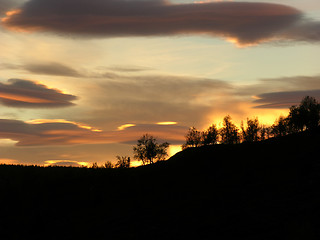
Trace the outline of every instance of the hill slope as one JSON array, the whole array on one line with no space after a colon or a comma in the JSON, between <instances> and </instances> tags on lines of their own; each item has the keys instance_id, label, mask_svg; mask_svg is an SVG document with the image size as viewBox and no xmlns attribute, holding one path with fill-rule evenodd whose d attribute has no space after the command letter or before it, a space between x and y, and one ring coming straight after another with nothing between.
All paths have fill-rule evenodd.
<instances>
[{"instance_id":1,"label":"hill slope","mask_svg":"<svg viewBox=\"0 0 320 240\"><path fill-rule=\"evenodd\" d=\"M0 226L3 239L14 239L32 237L36 239L75 239L79 238L96 239L181 239L185 238L202 239L271 239L280 237L284 239L319 239L320 235L318 216L320 212L318 207L320 200L320 161L318 153L320 148L320 129L252 144L230 145L219 145L197 148L191 148L177 154L168 161L134 169L39 168L35 167L0 166L1 215Z\"/></svg>"}]
</instances>

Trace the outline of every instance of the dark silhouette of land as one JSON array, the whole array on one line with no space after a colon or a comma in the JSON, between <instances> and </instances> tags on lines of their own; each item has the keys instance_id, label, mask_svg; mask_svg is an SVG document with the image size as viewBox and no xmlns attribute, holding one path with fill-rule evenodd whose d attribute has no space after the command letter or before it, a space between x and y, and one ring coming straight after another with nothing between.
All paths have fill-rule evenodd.
<instances>
[{"instance_id":1,"label":"dark silhouette of land","mask_svg":"<svg viewBox=\"0 0 320 240\"><path fill-rule=\"evenodd\" d=\"M89 168L13 166L4 165L0 166L0 201L1 205L0 233L1 239L151 239L293 239L319 239L320 235L319 217L320 213L320 160L319 156L320 142L320 127L311 130L258 142L229 145L214 145L195 148L188 148L165 161L137 168L113 169Z\"/></svg>"}]
</instances>

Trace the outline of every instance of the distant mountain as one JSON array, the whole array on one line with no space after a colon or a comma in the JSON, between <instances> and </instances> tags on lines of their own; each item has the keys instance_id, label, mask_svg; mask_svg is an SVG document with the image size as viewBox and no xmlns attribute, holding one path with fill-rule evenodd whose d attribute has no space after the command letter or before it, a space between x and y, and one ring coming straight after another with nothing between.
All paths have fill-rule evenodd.
<instances>
[{"instance_id":1,"label":"distant mountain","mask_svg":"<svg viewBox=\"0 0 320 240\"><path fill-rule=\"evenodd\" d=\"M319 219L320 213L320 160L319 156L320 142L320 129L267 140L260 142L235 145L217 145L186 149L166 161L147 166L130 169L96 169L52 167L48 168L13 166L0 166L0 203L2 207L0 218L0 233L4 239L24 239L28 237L36 239L187 239L319 239L320 235Z\"/></svg>"}]
</instances>

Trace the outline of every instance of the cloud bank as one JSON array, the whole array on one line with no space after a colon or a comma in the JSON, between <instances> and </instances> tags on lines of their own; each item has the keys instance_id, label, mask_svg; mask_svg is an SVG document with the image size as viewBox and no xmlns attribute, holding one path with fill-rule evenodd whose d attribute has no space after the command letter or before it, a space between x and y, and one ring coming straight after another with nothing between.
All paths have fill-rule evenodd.
<instances>
[{"instance_id":1,"label":"cloud bank","mask_svg":"<svg viewBox=\"0 0 320 240\"><path fill-rule=\"evenodd\" d=\"M77 99L77 97L73 95L63 93L57 89L52 89L42 84L34 82L29 80L15 79L9 79L8 84L0 83L0 102L4 105L12 107L35 108L60 107L65 107L74 105L73 101Z\"/></svg>"},{"instance_id":2,"label":"cloud bank","mask_svg":"<svg viewBox=\"0 0 320 240\"><path fill-rule=\"evenodd\" d=\"M189 34L206 34L226 38L240 45L249 45L274 40L320 41L320 23L305 19L301 11L289 6L279 4L246 2L213 2L198 4L173 4L167 1L161 0L146 1L132 0L128 1L122 0L93 0L89 1L83 0L30 0L19 9L8 14L2 20L2 24L8 28L14 30L31 32L36 31L48 31L67 35L74 34L89 37L148 36L155 36Z\"/></svg>"}]
</instances>

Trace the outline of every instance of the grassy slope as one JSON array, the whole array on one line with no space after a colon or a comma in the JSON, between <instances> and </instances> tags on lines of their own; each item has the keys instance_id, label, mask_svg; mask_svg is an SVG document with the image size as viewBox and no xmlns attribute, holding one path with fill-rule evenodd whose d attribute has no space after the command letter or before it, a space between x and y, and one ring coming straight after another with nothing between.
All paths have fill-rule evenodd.
<instances>
[{"instance_id":1,"label":"grassy slope","mask_svg":"<svg viewBox=\"0 0 320 240\"><path fill-rule=\"evenodd\" d=\"M40 239L76 239L80 237L90 239L118 239L122 238L135 239L181 239L189 237L195 239L222 239L230 237L234 239L271 239L278 237L285 239L319 239L319 235L320 169L319 149L320 145L320 129L311 133L303 133L253 144L245 144L229 146L220 145L198 148L191 148L177 154L168 161L149 166L123 170L111 169L44 168L9 166L0 166L1 217L0 224L2 239L20 239L29 236Z\"/></svg>"}]
</instances>

